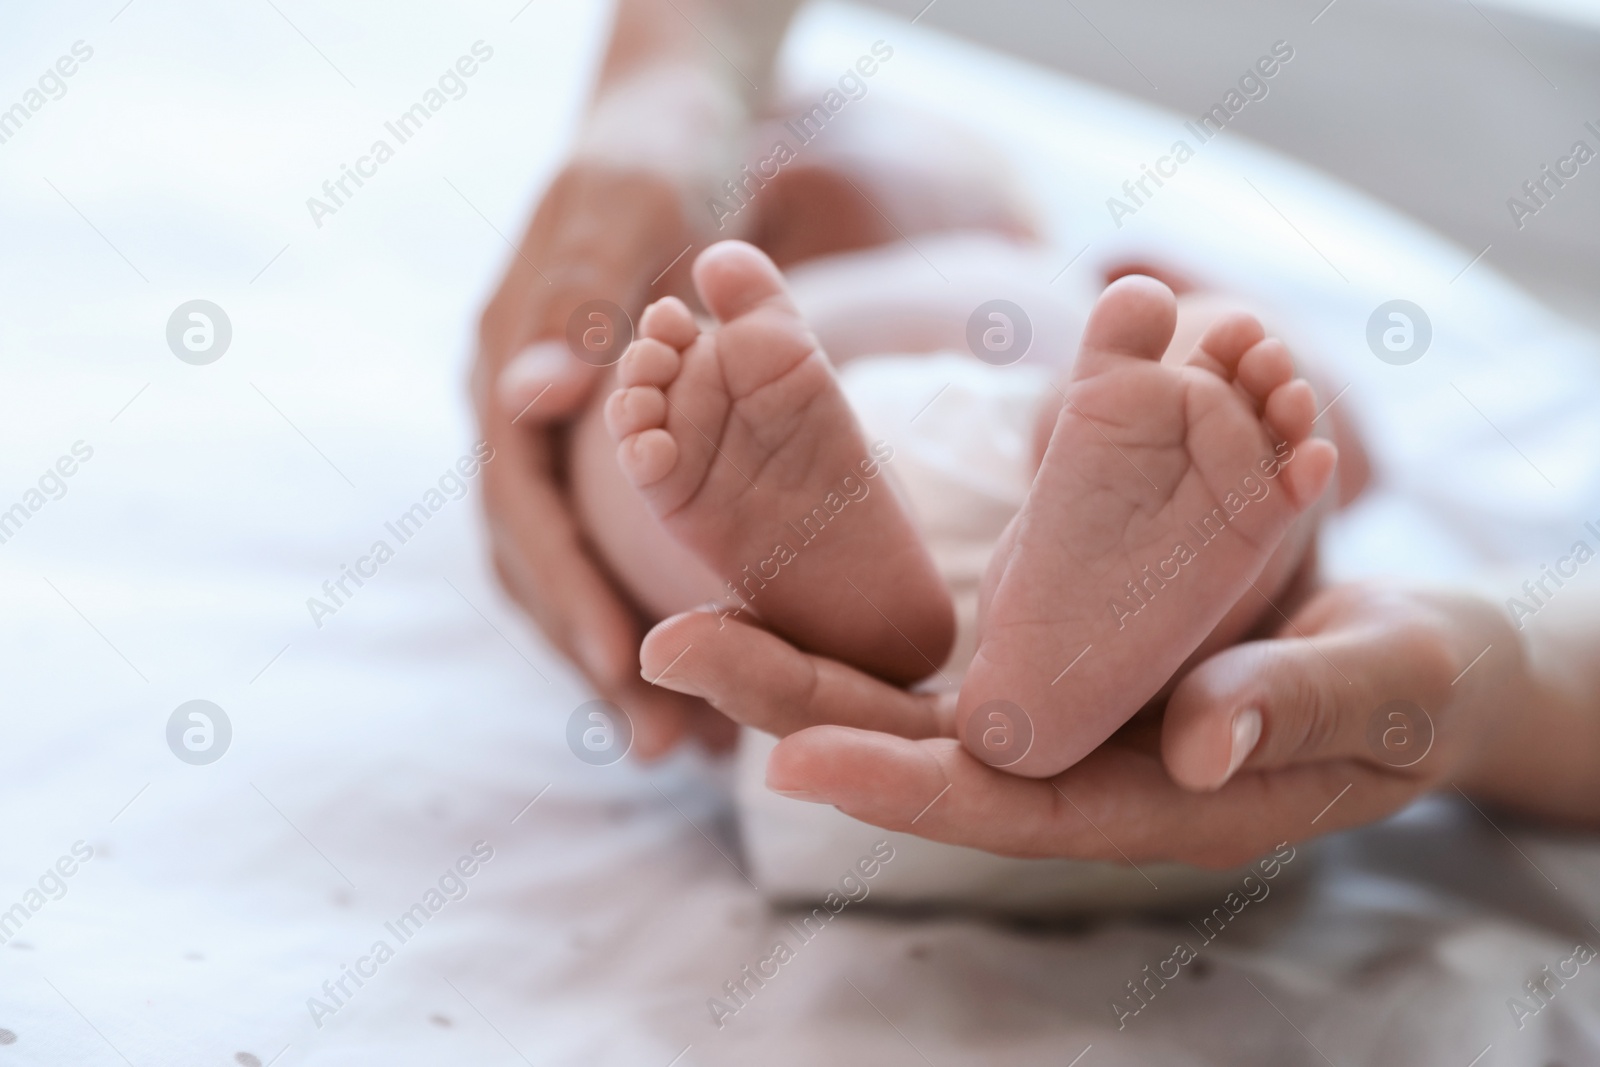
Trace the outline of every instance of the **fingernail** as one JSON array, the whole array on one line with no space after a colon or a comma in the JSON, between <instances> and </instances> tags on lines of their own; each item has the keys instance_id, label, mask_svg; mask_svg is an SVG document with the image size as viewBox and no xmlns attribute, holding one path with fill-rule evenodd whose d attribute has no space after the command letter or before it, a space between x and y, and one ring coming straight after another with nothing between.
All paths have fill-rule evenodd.
<instances>
[{"instance_id":1,"label":"fingernail","mask_svg":"<svg viewBox=\"0 0 1600 1067\"><path fill-rule=\"evenodd\" d=\"M820 795L804 790L785 790L769 786L770 790L777 794L791 799L813 803L827 803L826 799Z\"/></svg>"},{"instance_id":2,"label":"fingernail","mask_svg":"<svg viewBox=\"0 0 1600 1067\"><path fill-rule=\"evenodd\" d=\"M708 694L680 675L668 674L653 676L651 672L645 669L641 669L640 674L641 678L651 685L701 699L708 699Z\"/></svg>"},{"instance_id":3,"label":"fingernail","mask_svg":"<svg viewBox=\"0 0 1600 1067\"><path fill-rule=\"evenodd\" d=\"M1222 780L1223 785L1232 777L1253 750L1260 738L1262 727L1262 716L1258 709L1250 708L1236 716L1232 725L1232 744L1228 769Z\"/></svg>"},{"instance_id":4,"label":"fingernail","mask_svg":"<svg viewBox=\"0 0 1600 1067\"><path fill-rule=\"evenodd\" d=\"M565 346L558 342L547 341L533 344L511 360L501 372L497 385L500 397L506 404L519 407L528 403L545 388L571 373L573 360Z\"/></svg>"}]
</instances>

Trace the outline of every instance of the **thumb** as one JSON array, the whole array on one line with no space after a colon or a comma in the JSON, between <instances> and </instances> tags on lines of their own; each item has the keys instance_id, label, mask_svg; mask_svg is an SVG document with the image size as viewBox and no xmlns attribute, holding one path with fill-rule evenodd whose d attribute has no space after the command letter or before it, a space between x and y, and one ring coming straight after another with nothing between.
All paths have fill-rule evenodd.
<instances>
[{"instance_id":1,"label":"thumb","mask_svg":"<svg viewBox=\"0 0 1600 1067\"><path fill-rule=\"evenodd\" d=\"M602 368L576 358L562 341L545 340L533 343L509 361L500 372L494 386L498 407L515 422L531 425L561 419L571 414L587 396Z\"/></svg>"},{"instance_id":2,"label":"thumb","mask_svg":"<svg viewBox=\"0 0 1600 1067\"><path fill-rule=\"evenodd\" d=\"M1324 760L1355 759L1399 770L1416 767L1431 748L1436 719L1449 688L1454 659L1446 645L1422 628L1377 623L1329 633L1248 643L1230 648L1203 662L1180 683L1168 703L1163 723L1162 758L1175 782L1194 792L1220 789L1239 769L1269 770Z\"/></svg>"},{"instance_id":3,"label":"thumb","mask_svg":"<svg viewBox=\"0 0 1600 1067\"><path fill-rule=\"evenodd\" d=\"M677 297L666 297L645 309L636 327L634 319L620 304L599 297L576 303L565 317L563 339L548 338L557 311L574 303L575 296L563 295L543 309L546 329L538 335L546 339L534 341L510 360L500 372L495 386L500 406L516 422L534 424L560 419L571 413L586 397L604 370L619 361L637 336L669 337L674 328L661 323L679 321L688 310ZM677 348L686 345L694 339L693 333L672 340Z\"/></svg>"}]
</instances>

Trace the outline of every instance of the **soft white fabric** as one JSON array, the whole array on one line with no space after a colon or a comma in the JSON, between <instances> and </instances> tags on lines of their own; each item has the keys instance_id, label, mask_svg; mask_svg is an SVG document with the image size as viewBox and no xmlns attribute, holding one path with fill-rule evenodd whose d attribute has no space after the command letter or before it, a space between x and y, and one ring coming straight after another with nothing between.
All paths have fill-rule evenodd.
<instances>
[{"instance_id":1,"label":"soft white fabric","mask_svg":"<svg viewBox=\"0 0 1600 1067\"><path fill-rule=\"evenodd\" d=\"M585 766L565 748L567 715L590 696L502 597L485 567L475 501L451 501L319 630L305 606L472 447L463 383L474 314L571 129L604 15L563 5L341 6L135 3L124 8L13 11L0 46L16 90L82 37L96 56L0 150L4 502L8 506L79 439L95 454L0 552L6 732L0 754L0 909L8 909L81 839L95 853L0 951L1 1063L30 1065L221 1063L299 1065L980 1063L1114 1065L1322 1063L1464 1065L1569 1063L1593 1060L1598 982L1589 966L1519 1033L1505 1006L1533 970L1566 959L1600 909L1600 855L1587 839L1566 841L1442 802L1329 844L1313 876L1250 907L1119 1033L1110 1000L1193 933L1182 919L1041 930L955 914L899 916L852 904L718 1030L706 1003L788 929L739 872L725 773L686 753L657 768ZM1489 558L1545 559L1597 505L1594 343L1531 306L1480 263L1451 284L1471 257L1345 191L1229 139L1214 143L1117 236L1102 199L1182 130L1176 119L958 46L896 20L830 7L811 14L792 44L797 71L831 77L880 37L898 50L870 91L925 101L1031 151L1065 258L1089 241L1080 270L1119 248L1168 242L1196 264L1287 306L1348 362L1349 394L1395 490L1349 521L1340 569L1446 573ZM481 38L495 58L319 230L304 203ZM319 1030L306 1005L481 840L494 857ZM1378 364L1360 340L1370 308L1397 294L1428 306L1437 330L1434 353L1408 369ZM233 348L209 368L178 363L162 337L173 308L197 296L221 303L234 322ZM198 697L225 707L235 734L225 757L201 768L174 759L163 736L173 708ZM1556 484L1553 490L1456 393L1453 382ZM1345 282L1243 180L1247 177L1341 270Z\"/></svg>"}]
</instances>

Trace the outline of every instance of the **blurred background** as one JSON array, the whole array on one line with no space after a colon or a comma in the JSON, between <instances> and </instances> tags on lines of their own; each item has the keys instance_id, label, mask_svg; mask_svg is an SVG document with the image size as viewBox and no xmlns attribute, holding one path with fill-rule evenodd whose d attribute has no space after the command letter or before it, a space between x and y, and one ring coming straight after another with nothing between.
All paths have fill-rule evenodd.
<instances>
[{"instance_id":1,"label":"blurred background","mask_svg":"<svg viewBox=\"0 0 1600 1067\"><path fill-rule=\"evenodd\" d=\"M1260 51L1265 27L1275 27L1306 61L1273 85L1273 106L1246 109L1229 128L1315 166L1400 209L1475 252L1490 247L1485 259L1566 313L1600 325L1600 192L1595 181L1576 181L1520 231L1505 204L1541 167L1567 152L1600 110L1600 4L1587 0L1310 0L1288 4L1266 0L1143 0L1133 3L1081 0L1058 4L1003 0L980 4L918 0L873 0L878 6L912 17L926 7L919 21L1190 116L1204 112Z\"/></svg>"}]
</instances>

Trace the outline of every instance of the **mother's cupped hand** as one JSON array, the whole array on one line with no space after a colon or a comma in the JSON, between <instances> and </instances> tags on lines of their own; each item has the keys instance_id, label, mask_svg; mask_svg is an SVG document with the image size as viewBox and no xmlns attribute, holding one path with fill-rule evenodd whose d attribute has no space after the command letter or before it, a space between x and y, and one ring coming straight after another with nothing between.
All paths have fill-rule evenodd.
<instances>
[{"instance_id":1,"label":"mother's cupped hand","mask_svg":"<svg viewBox=\"0 0 1600 1067\"><path fill-rule=\"evenodd\" d=\"M731 717L783 737L768 761L767 785L785 795L828 805L874 825L1007 855L1138 862L1168 860L1209 867L1234 867L1286 842L1375 821L1469 769L1482 750L1486 717L1517 665L1517 643L1494 606L1465 595L1366 585L1337 586L1314 597L1272 639L1235 645L1200 664L1177 685L1161 716L1140 717L1066 772L1045 780L1016 777L974 758L953 735L954 694L918 694L896 689L839 663L804 654L764 631L705 613L680 614L654 628L641 650L645 673L660 685L702 698ZM1259 715L1260 729L1237 730L1240 715ZM1460 674L1487 645L1494 647L1472 673ZM1244 737L1248 751L1236 758L1235 737Z\"/></svg>"},{"instance_id":2,"label":"mother's cupped hand","mask_svg":"<svg viewBox=\"0 0 1600 1067\"><path fill-rule=\"evenodd\" d=\"M686 734L697 734L718 748L731 740L731 725L699 701L644 684L637 672L637 655L642 626L588 547L571 511L560 459L566 428L595 386L604 369L573 356L566 341L568 321L586 305L605 300L635 317L647 299L651 283L693 239L679 182L649 169L627 169L605 161L574 161L559 174L546 193L481 320L473 392L481 432L496 459L484 469L484 497L494 563L506 590L531 614L548 638L581 667L603 697L627 709L634 725L634 753L648 759L664 753Z\"/></svg>"}]
</instances>

